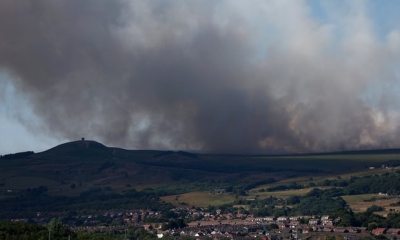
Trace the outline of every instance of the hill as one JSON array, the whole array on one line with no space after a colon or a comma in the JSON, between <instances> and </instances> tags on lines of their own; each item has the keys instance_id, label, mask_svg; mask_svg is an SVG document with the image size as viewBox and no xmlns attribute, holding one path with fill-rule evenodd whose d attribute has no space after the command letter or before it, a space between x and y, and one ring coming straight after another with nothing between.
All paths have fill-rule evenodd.
<instances>
[{"instance_id":1,"label":"hill","mask_svg":"<svg viewBox=\"0 0 400 240\"><path fill-rule=\"evenodd\" d=\"M146 188L159 189L169 189L173 192L179 193L223 187L241 186L246 189L253 188L271 181L281 181L285 179L293 179L323 176L334 176L340 174L353 173L364 171L370 167L379 167L383 165L396 166L400 164L400 150L395 149L387 150L361 151L309 154L281 155L240 155L191 153L182 151L128 150L120 148L108 147L95 141L83 140L65 143L40 153L27 152L3 156L0 160L0 173L2 177L0 184L0 195L7 196L7 190L18 191L41 186L46 186L50 195L76 195L95 188L105 188L120 192L131 188L142 189Z\"/></svg>"},{"instance_id":2,"label":"hill","mask_svg":"<svg viewBox=\"0 0 400 240\"><path fill-rule=\"evenodd\" d=\"M39 214L49 220L54 217L63 217L67 221L88 214L103 214L114 211L125 211L131 209L150 209L160 211L166 214L175 206L185 207L226 206L240 205L246 208L253 207L252 212L261 215L271 214L280 215L284 214L280 210L285 199L291 202L291 214L329 214L347 204L340 196L351 195L349 202L357 212L361 203L363 208L371 206L354 200L357 193L368 197L383 191L393 196L400 195L398 182L400 171L394 168L400 164L400 150L384 150L313 154L277 155L250 155L204 154L179 151L131 150L106 146L98 142L85 140L65 143L40 153L26 152L6 155L0 158L0 204L3 208L0 219L33 218L40 222ZM322 204L315 202L322 195L327 196ZM382 202L382 206L391 205L397 202Z\"/></svg>"}]
</instances>

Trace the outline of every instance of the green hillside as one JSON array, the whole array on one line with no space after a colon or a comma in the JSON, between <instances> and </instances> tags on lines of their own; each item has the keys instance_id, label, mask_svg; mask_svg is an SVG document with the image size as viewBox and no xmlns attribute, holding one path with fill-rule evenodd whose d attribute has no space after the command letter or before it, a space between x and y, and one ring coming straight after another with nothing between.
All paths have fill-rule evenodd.
<instances>
[{"instance_id":1,"label":"green hillside","mask_svg":"<svg viewBox=\"0 0 400 240\"><path fill-rule=\"evenodd\" d=\"M118 192L133 188L141 189L146 188L159 188L165 186L176 189L181 192L196 190L207 190L207 188L243 185L254 187L265 183L267 179L281 180L309 176L326 176L364 171L370 167L380 167L384 165L396 166L400 164L400 150L383 150L333 153L313 154L277 155L270 156L266 155L199 154L180 151L131 150L109 147L97 142L84 140L65 143L43 152L6 155L0 159L0 173L2 177L0 184L0 196L5 197L9 195L10 191L16 192L30 188L42 186L48 187L48 193L55 195L77 195L84 191L96 188L108 188Z\"/></svg>"},{"instance_id":2,"label":"green hillside","mask_svg":"<svg viewBox=\"0 0 400 240\"><path fill-rule=\"evenodd\" d=\"M108 210L120 211L128 209L155 209L166 211L174 206L203 206L225 204L250 204L246 199L256 199L260 206L265 206L266 202L274 198L275 205L293 195L303 196L307 199L308 194L323 194L316 192L315 187L321 190L332 188L335 196L374 193L385 190L393 194L397 194L397 177L398 171L395 167L400 164L400 150L390 150L311 154L279 155L249 155L203 154L180 151L131 150L104 146L99 142L85 140L65 143L40 153L26 152L5 155L0 158L0 203L3 207L0 219L6 219L22 217L34 217L41 211L47 218L89 213L101 213ZM221 195L209 193L215 189L222 189L229 193ZM335 202L340 207L346 202ZM342 190L334 190L337 186ZM310 206L316 204L309 201ZM300 211L297 207L293 212Z\"/></svg>"}]
</instances>

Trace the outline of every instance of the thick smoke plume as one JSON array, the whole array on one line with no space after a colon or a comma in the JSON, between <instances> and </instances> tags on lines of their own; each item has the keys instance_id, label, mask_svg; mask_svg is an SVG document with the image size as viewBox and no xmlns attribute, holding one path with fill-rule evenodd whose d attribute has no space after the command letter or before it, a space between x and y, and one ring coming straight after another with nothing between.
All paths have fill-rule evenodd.
<instances>
[{"instance_id":1,"label":"thick smoke plume","mask_svg":"<svg viewBox=\"0 0 400 240\"><path fill-rule=\"evenodd\" d=\"M398 83L398 66L400 58L400 34L395 29L382 39L375 34L373 23L368 21L367 12L362 6L347 6L348 10L332 12L332 21L322 22L312 17L306 1L179 1L38 0L34 1L6 0L0 2L0 69L10 75L15 88L27 98L34 113L42 122L42 129L56 137L73 140L85 136L110 144L130 148L139 148L201 150L236 153L301 152L400 147L398 100L393 89ZM22 119L28 127L35 127L26 119Z\"/></svg>"}]
</instances>

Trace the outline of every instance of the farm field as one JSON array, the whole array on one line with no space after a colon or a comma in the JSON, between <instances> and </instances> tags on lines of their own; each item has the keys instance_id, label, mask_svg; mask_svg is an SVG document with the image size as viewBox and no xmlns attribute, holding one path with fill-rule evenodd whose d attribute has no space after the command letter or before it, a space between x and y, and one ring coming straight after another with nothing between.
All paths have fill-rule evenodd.
<instances>
[{"instance_id":1,"label":"farm field","mask_svg":"<svg viewBox=\"0 0 400 240\"><path fill-rule=\"evenodd\" d=\"M176 206L185 206L185 204L190 206L205 207L210 205L213 206L217 206L223 204L232 203L235 199L234 194L212 194L205 192L195 191L197 192L192 192L183 194L167 196L162 198L162 200L170 203ZM247 195L249 196L241 196L238 198L246 200L246 199L261 198L261 199L266 198L273 197L286 199L287 198L294 195L304 195L311 191L314 188L307 188L303 189L293 190L270 192L266 192L256 193L252 192Z\"/></svg>"},{"instance_id":2,"label":"farm field","mask_svg":"<svg viewBox=\"0 0 400 240\"><path fill-rule=\"evenodd\" d=\"M255 192L253 191L249 192L249 196L245 198L257 198L255 197L262 198L267 198L273 196L271 197L281 198L285 199L291 196L296 195L302 196L306 194L311 191L315 187L311 188L295 189L294 189L282 191L264 192ZM321 189L327 189L325 188L317 187Z\"/></svg>"},{"instance_id":3,"label":"farm field","mask_svg":"<svg viewBox=\"0 0 400 240\"><path fill-rule=\"evenodd\" d=\"M400 201L400 198L396 197L389 197L383 196L376 194L363 194L359 195L343 196L342 197L348 204L351 209L355 212L364 212L370 207L374 205L379 206L385 208L385 211L377 212L377 214L384 215L384 216L391 212L390 209L393 211L398 212L400 211L400 206L391 206L391 204L394 204Z\"/></svg>"},{"instance_id":4,"label":"farm field","mask_svg":"<svg viewBox=\"0 0 400 240\"><path fill-rule=\"evenodd\" d=\"M217 206L228 203L233 203L234 199L235 198L233 194L212 194L208 192L189 192L191 193L187 193L178 195L174 195L163 197L161 199L174 205L175 206L186 206L206 207L210 205L213 206Z\"/></svg>"}]
</instances>

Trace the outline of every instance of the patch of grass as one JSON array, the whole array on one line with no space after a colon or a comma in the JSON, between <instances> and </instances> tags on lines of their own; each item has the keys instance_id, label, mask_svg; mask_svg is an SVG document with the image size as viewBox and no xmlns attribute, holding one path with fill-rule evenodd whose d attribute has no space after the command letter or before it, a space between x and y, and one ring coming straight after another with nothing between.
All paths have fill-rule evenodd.
<instances>
[{"instance_id":1,"label":"patch of grass","mask_svg":"<svg viewBox=\"0 0 400 240\"><path fill-rule=\"evenodd\" d=\"M364 212L370 207L374 205L379 206L385 208L385 211L380 212L377 214L385 215L390 212L390 209L397 212L400 211L400 206L392 206L390 205L399 201L399 198L395 197L391 197L381 196L377 194L363 194L359 195L343 196L341 197L347 202L351 209L355 212ZM364 201L367 200L371 200L372 198L372 201Z\"/></svg>"},{"instance_id":2,"label":"patch of grass","mask_svg":"<svg viewBox=\"0 0 400 240\"><path fill-rule=\"evenodd\" d=\"M305 188L303 189L298 189L281 191L269 192L253 192L249 193L249 195L245 197L246 199L249 198L257 198L255 197L262 198L267 198L272 196L273 197L281 198L285 199L291 196L296 195L302 196L306 194L315 188ZM326 188L319 188L322 189L328 189Z\"/></svg>"},{"instance_id":3,"label":"patch of grass","mask_svg":"<svg viewBox=\"0 0 400 240\"><path fill-rule=\"evenodd\" d=\"M288 185L292 183L295 183L299 185L303 185L307 186L308 184L313 183L317 186L325 180L326 180L349 179L354 176L360 177L364 176L368 176L376 174L380 175L381 174L390 172L395 171L399 167L395 168L388 168L390 169L383 168L379 168L371 170L369 169L364 169L360 171L355 171L351 173L335 174L329 174L309 176L304 176L292 178L288 178L272 183L259 186L248 191L251 193L258 193L262 189L268 189L266 188L282 185Z\"/></svg>"},{"instance_id":4,"label":"patch of grass","mask_svg":"<svg viewBox=\"0 0 400 240\"><path fill-rule=\"evenodd\" d=\"M188 206L205 207L210 206L208 205L214 206L218 206L224 204L233 202L235 198L233 194L211 194L207 192L191 192L189 193L188 193L163 197L162 198L165 202L169 202L175 206L181 206L187 204ZM184 204L181 203L186 203Z\"/></svg>"},{"instance_id":5,"label":"patch of grass","mask_svg":"<svg viewBox=\"0 0 400 240\"><path fill-rule=\"evenodd\" d=\"M342 196L342 197L346 202L350 204L354 203L365 202L365 200L368 200L374 198L378 199L379 197L380 199L384 198L376 194L360 194L358 195L352 195Z\"/></svg>"}]
</instances>

